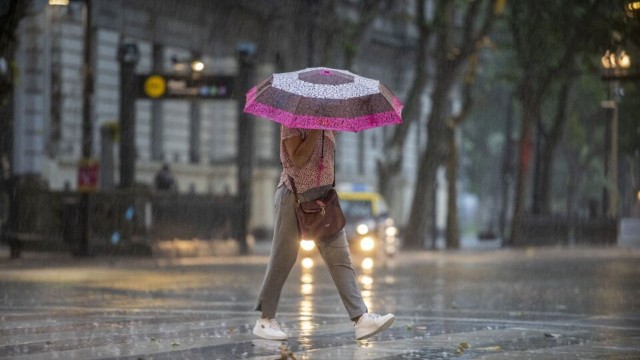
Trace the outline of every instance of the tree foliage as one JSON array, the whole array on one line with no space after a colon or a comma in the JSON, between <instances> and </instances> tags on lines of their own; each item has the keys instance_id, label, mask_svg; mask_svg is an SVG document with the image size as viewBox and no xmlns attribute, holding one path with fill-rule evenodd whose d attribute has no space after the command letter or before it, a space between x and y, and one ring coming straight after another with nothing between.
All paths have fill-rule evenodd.
<instances>
[{"instance_id":1,"label":"tree foliage","mask_svg":"<svg viewBox=\"0 0 640 360\"><path fill-rule=\"evenodd\" d=\"M462 2L438 1L435 10L433 60L434 77L430 92L431 107L427 122L428 139L426 148L419 156L417 179L404 245L410 248L422 248L426 239L436 240L433 234L434 190L437 168L444 164L449 151L451 132L447 123L451 115L450 93L456 83L461 80L461 72L469 60L481 47L495 20L500 0Z\"/></svg>"},{"instance_id":2,"label":"tree foliage","mask_svg":"<svg viewBox=\"0 0 640 360\"><path fill-rule=\"evenodd\" d=\"M509 114L516 114L518 121L511 129L520 131L520 154L513 154L522 171L523 160L539 161L548 167L551 180L546 189L551 212L571 211L570 206L587 209L590 201L599 198L605 182L603 166L604 138L604 122L599 103L605 99L607 84L600 79L601 71L600 58L606 49L625 48L634 59L639 59L636 48L640 37L638 13L633 18L623 11L626 1L597 2L593 1L572 1L559 3L551 1L519 1L508 3L506 16L509 26L506 30L498 25L493 37L496 44L495 51L488 52L476 82L476 106L463 128L462 167L465 189L480 196L480 207L494 214L483 219L485 227L495 223L496 212L495 206L508 191L500 191L497 186L502 179L504 186L509 186L508 157L508 136L505 132L505 121ZM637 153L638 132L637 117L638 113L636 83L621 83L626 94L621 99L619 109L621 154ZM529 187L524 185L520 190L522 198L513 204L524 214ZM533 156L536 132L543 133L540 152L549 156ZM509 92L515 87L518 101L512 110L509 106ZM530 181L530 167L521 173L521 181ZM566 107L560 107L564 87L568 89ZM556 144L548 139L555 130L559 130ZM528 129L525 137L521 131ZM500 169L507 169L502 175Z\"/></svg>"},{"instance_id":3,"label":"tree foliage","mask_svg":"<svg viewBox=\"0 0 640 360\"><path fill-rule=\"evenodd\" d=\"M535 140L535 127L543 114L543 105L552 83L558 79L567 79L567 73L572 71L578 58L587 54L593 54L594 49L610 37L609 30L611 25L617 17L616 12L611 10L609 3L595 0L585 1L576 0L561 3L549 0L527 1L511 2L509 20L513 40L515 56L520 73L517 92L523 111L521 116L517 181L514 200L514 209L510 242L517 243L522 239L521 226L525 215L525 211L529 172ZM572 11L565 11L568 7Z\"/></svg>"},{"instance_id":4,"label":"tree foliage","mask_svg":"<svg viewBox=\"0 0 640 360\"><path fill-rule=\"evenodd\" d=\"M12 88L16 75L15 66L13 63L13 55L17 45L16 32L18 25L23 17L26 15L28 2L17 0L5 0L0 3L0 58L3 62L2 67L5 69L0 69L0 106L6 105L7 98Z\"/></svg>"}]
</instances>

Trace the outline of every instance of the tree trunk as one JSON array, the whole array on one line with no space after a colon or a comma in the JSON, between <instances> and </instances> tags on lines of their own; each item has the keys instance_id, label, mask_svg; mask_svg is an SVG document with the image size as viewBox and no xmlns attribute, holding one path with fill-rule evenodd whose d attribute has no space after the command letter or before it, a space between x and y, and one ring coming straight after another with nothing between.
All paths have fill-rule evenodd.
<instances>
[{"instance_id":1,"label":"tree trunk","mask_svg":"<svg viewBox=\"0 0 640 360\"><path fill-rule=\"evenodd\" d=\"M442 71L436 83L436 87L432 96L432 110L427 124L428 128L429 140L427 146L420 159L411 211L405 237L405 248L423 248L426 240L432 240L433 218L434 212L431 204L435 201L433 189L436 185L436 175L438 167L445 161L448 150L445 121L447 114L448 94L454 79L455 75L452 71Z\"/></svg>"},{"instance_id":2,"label":"tree trunk","mask_svg":"<svg viewBox=\"0 0 640 360\"><path fill-rule=\"evenodd\" d=\"M403 123L395 127L390 138L385 140L385 152L386 156L378 161L378 188L380 192L386 199L390 199L393 195L392 186L394 176L397 176L400 171L402 166L404 146L405 140L412 124L416 122L420 116L421 110L421 98L427 83L426 60L427 62L426 51L431 32L425 21L426 13L424 1L416 1L416 19L419 29L419 34L418 43L416 49L415 72L412 84L402 113Z\"/></svg>"},{"instance_id":3,"label":"tree trunk","mask_svg":"<svg viewBox=\"0 0 640 360\"><path fill-rule=\"evenodd\" d=\"M447 173L448 188L447 211L446 249L458 249L460 246L460 238L458 222L457 199L457 173L458 159L456 133L455 128L450 128L448 132L448 140Z\"/></svg>"},{"instance_id":4,"label":"tree trunk","mask_svg":"<svg viewBox=\"0 0 640 360\"><path fill-rule=\"evenodd\" d=\"M570 229L574 229L575 225L575 221L577 217L576 210L577 189L580 187L580 180L579 171L580 173L579 157L570 150L567 157L568 167L568 180L566 184L566 190L567 194L566 201L566 216L569 223ZM570 246L575 242L573 233L571 231L569 241Z\"/></svg>"},{"instance_id":5,"label":"tree trunk","mask_svg":"<svg viewBox=\"0 0 640 360\"><path fill-rule=\"evenodd\" d=\"M567 120L566 111L570 93L571 81L566 81L561 88L559 99L558 106L553 127L547 139L540 155L540 169L538 191L539 199L538 197L540 214L545 215L549 215L551 211L552 194L553 166L555 158L556 150L562 138Z\"/></svg>"},{"instance_id":6,"label":"tree trunk","mask_svg":"<svg viewBox=\"0 0 640 360\"><path fill-rule=\"evenodd\" d=\"M440 162L436 158L435 141L429 141L426 151L421 158L412 204L409 220L405 230L406 234L404 240L404 247L408 249L421 249L425 247L426 242L432 238L431 230L433 229L433 212L432 204L434 201L434 191L436 174L437 168Z\"/></svg>"},{"instance_id":7,"label":"tree trunk","mask_svg":"<svg viewBox=\"0 0 640 360\"><path fill-rule=\"evenodd\" d=\"M538 118L536 121L535 130L535 146L533 160L534 162L532 188L533 187L531 203L531 213L534 215L540 215L542 211L540 207L541 203L540 197L541 191L540 187L542 183L541 178L542 166L542 161L541 161L543 142L545 142L547 136L544 129L544 125L542 123L542 119Z\"/></svg>"},{"instance_id":8,"label":"tree trunk","mask_svg":"<svg viewBox=\"0 0 640 360\"><path fill-rule=\"evenodd\" d=\"M392 172L392 168L388 162L385 162L379 159L377 162L378 184L378 190L384 199L391 199L394 195L392 192L392 182L394 175L397 175L397 172Z\"/></svg>"},{"instance_id":9,"label":"tree trunk","mask_svg":"<svg viewBox=\"0 0 640 360\"><path fill-rule=\"evenodd\" d=\"M505 145L503 153L500 182L501 180L501 193L500 197L501 203L500 208L499 231L499 235L503 244L505 244L507 235L506 231L507 217L510 190L513 182L513 163L512 159L513 147L512 133L513 123L513 116L514 98L513 92L509 98L505 128Z\"/></svg>"},{"instance_id":10,"label":"tree trunk","mask_svg":"<svg viewBox=\"0 0 640 360\"><path fill-rule=\"evenodd\" d=\"M436 34L434 54L436 55L434 72L436 76L433 92L431 96L432 107L427 126L428 136L427 147L420 159L410 217L406 229L405 244L406 248L423 248L425 239L430 237L435 241L433 221L435 210L433 206L434 202L437 169L446 159L448 148L446 133L446 121L449 109L448 95L460 69L472 54L476 52L482 39L488 34L496 14L495 0L486 2L482 1L471 2L466 9L459 43L454 43L453 33L456 26L456 8L452 2L442 0L437 3L434 19ZM424 21L424 1L417 1L417 12L420 26L420 42L418 59L424 56L423 48L427 42L429 30ZM418 116L421 91L413 92L414 88L411 93L417 97L412 103ZM402 142L397 141L397 130L392 143L397 147L391 150L402 152ZM405 135L409 128L405 126L401 128ZM424 62L419 62L415 65L424 67ZM480 10L484 4L484 11Z\"/></svg>"},{"instance_id":11,"label":"tree trunk","mask_svg":"<svg viewBox=\"0 0 640 360\"><path fill-rule=\"evenodd\" d=\"M514 212L512 220L511 235L508 244L513 245L519 244L522 240L522 224L525 214L527 182L531 160L533 142L535 142L533 128L539 116L540 110L540 102L535 99L539 98L528 89L520 93L528 95L521 97L521 103L523 106L522 112L521 133L519 143L519 150L518 167L516 185L514 200Z\"/></svg>"}]
</instances>

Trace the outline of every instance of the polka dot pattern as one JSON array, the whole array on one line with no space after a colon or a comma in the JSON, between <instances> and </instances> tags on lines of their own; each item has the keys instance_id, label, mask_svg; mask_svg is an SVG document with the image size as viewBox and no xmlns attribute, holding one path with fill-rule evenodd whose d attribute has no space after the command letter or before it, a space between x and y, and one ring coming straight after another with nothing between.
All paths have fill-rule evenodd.
<instances>
[{"instance_id":1,"label":"polka dot pattern","mask_svg":"<svg viewBox=\"0 0 640 360\"><path fill-rule=\"evenodd\" d=\"M366 78L356 75L344 70L338 70L326 68L313 68L293 72L274 74L272 87L306 97L330 99L345 99L370 95L375 94L379 92L379 81ZM333 72L343 72L354 77L352 82L337 85L325 84L316 84L304 81L299 78L299 74L312 70L319 70L317 71L329 70Z\"/></svg>"},{"instance_id":2,"label":"polka dot pattern","mask_svg":"<svg viewBox=\"0 0 640 360\"><path fill-rule=\"evenodd\" d=\"M403 105L389 89L378 81L362 77L344 70L325 68L311 68L293 72L274 74L251 89L246 95L245 112L269 119L291 128L318 129L356 132L371 128L402 123L401 113Z\"/></svg>"}]
</instances>

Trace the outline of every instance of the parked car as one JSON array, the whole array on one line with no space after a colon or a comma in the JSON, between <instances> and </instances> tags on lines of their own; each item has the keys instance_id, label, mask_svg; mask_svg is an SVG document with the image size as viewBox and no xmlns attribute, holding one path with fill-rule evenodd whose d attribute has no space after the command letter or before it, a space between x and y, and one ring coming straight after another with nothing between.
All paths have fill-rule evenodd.
<instances>
[{"instance_id":1,"label":"parked car","mask_svg":"<svg viewBox=\"0 0 640 360\"><path fill-rule=\"evenodd\" d=\"M340 203L346 219L345 230L351 253L360 256L376 258L390 257L396 254L400 247L400 241L395 223L388 213L388 208L382 196L366 186L354 184L343 184L337 188L340 199ZM315 246L313 239L301 239L301 247L304 252L310 252Z\"/></svg>"}]
</instances>

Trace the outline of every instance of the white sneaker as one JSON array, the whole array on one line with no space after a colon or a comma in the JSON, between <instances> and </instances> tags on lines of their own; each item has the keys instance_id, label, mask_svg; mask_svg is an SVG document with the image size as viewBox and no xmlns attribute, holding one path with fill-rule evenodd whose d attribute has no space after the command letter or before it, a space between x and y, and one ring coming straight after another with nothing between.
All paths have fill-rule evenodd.
<instances>
[{"instance_id":1,"label":"white sneaker","mask_svg":"<svg viewBox=\"0 0 640 360\"><path fill-rule=\"evenodd\" d=\"M274 319L265 319L261 318L257 320L253 330L253 334L264 339L273 340L277 340L284 341L288 339L288 335L283 331L279 323Z\"/></svg>"},{"instance_id":2,"label":"white sneaker","mask_svg":"<svg viewBox=\"0 0 640 360\"><path fill-rule=\"evenodd\" d=\"M371 337L389 328L393 323L395 319L394 314L381 315L373 313L364 313L355 325L355 332L357 340L363 340Z\"/></svg>"}]
</instances>

